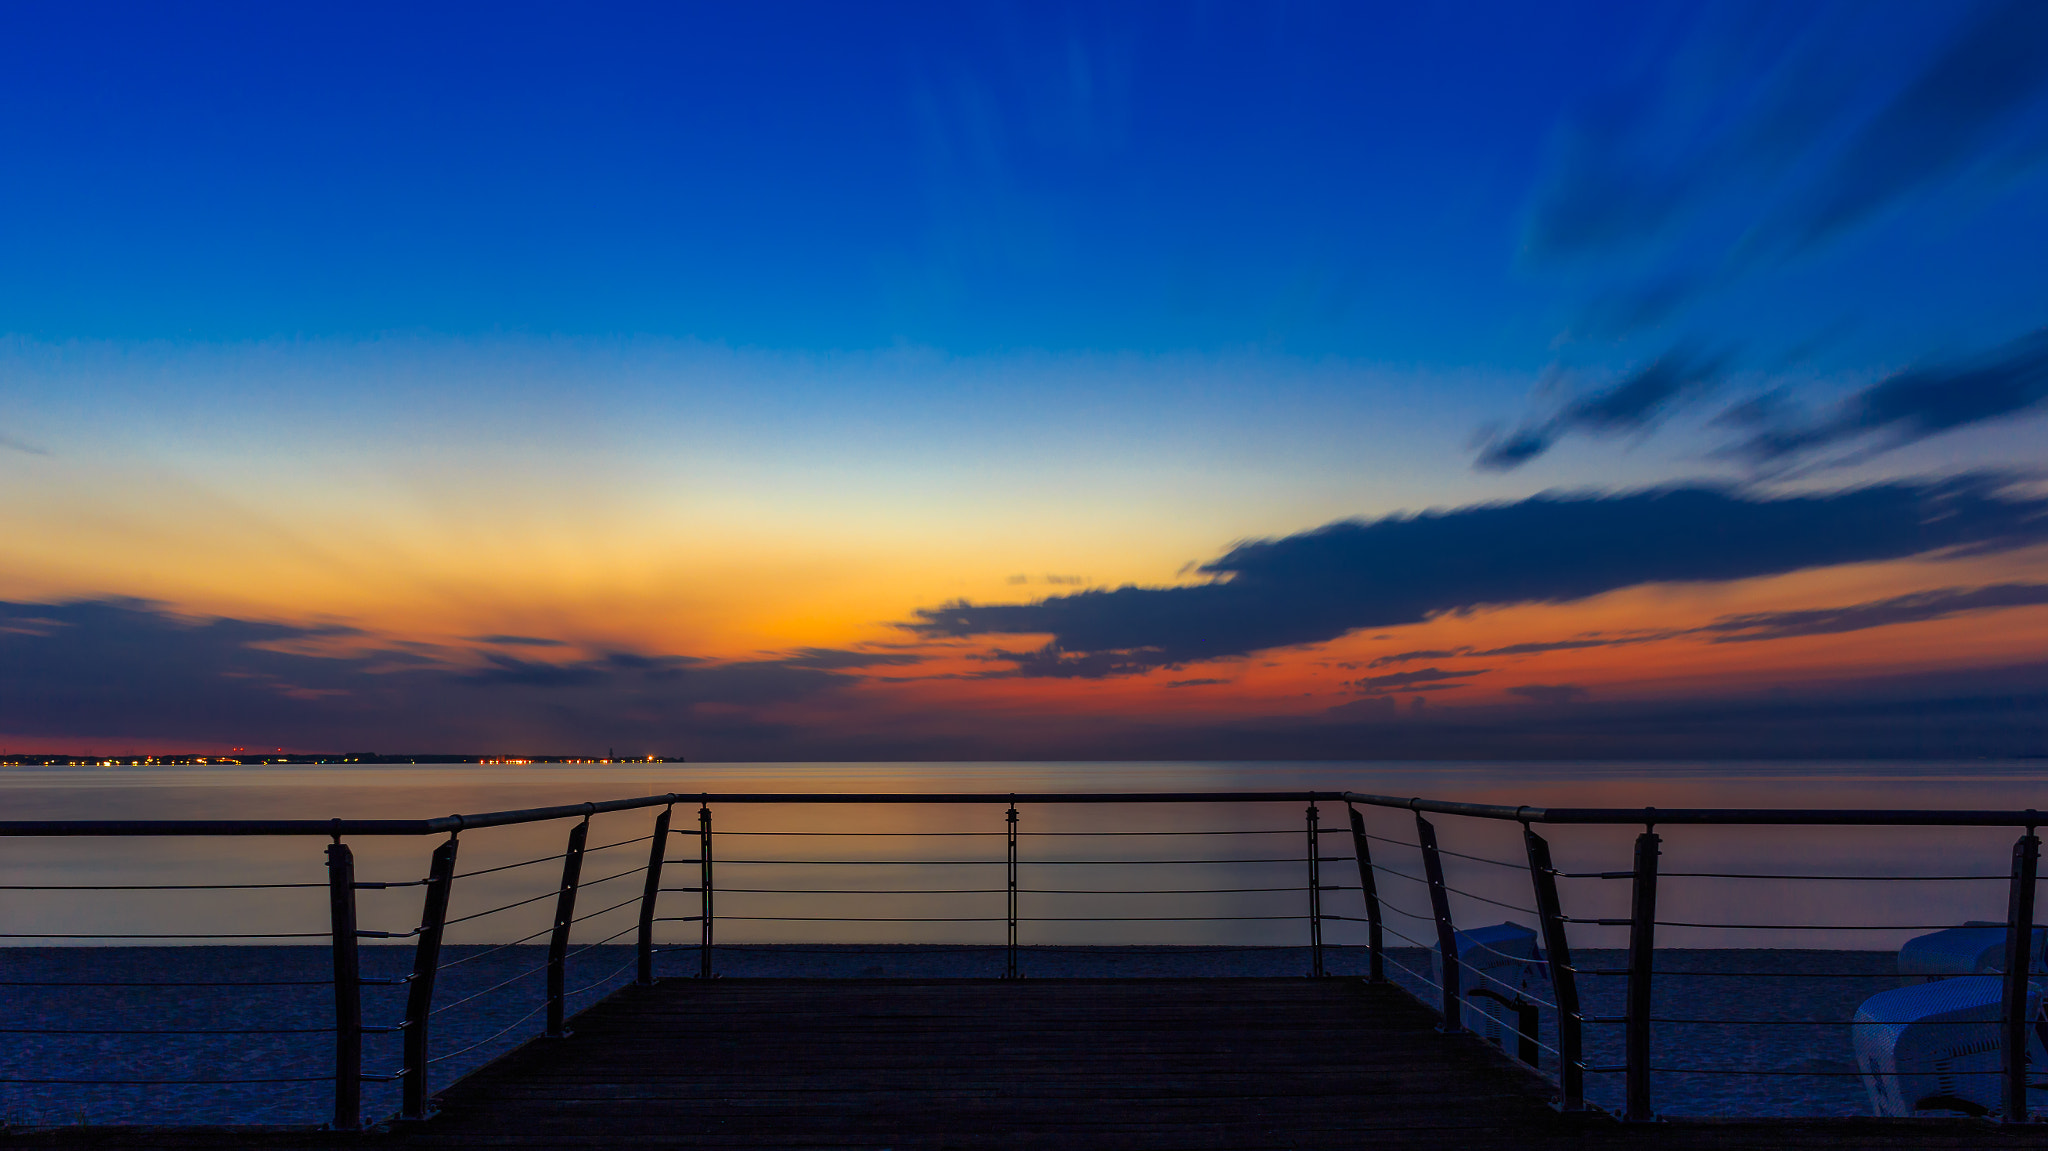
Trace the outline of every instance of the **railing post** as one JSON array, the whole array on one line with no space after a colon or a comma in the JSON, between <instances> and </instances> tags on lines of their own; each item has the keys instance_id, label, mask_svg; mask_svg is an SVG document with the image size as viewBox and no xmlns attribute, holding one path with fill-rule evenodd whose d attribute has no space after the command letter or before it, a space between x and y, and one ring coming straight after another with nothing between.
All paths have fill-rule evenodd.
<instances>
[{"instance_id":1,"label":"railing post","mask_svg":"<svg viewBox=\"0 0 2048 1151\"><path fill-rule=\"evenodd\" d=\"M429 1023L457 853L457 839L453 834L432 853L425 891L412 975L409 985L403 1037L402 1098L402 1117L409 1119L428 1118L428 1084L427 1071Z\"/></svg>"},{"instance_id":2,"label":"railing post","mask_svg":"<svg viewBox=\"0 0 2048 1151\"><path fill-rule=\"evenodd\" d=\"M327 848L332 944L333 988L335 1015L334 1114L332 1125L335 1130L353 1131L361 1128L362 1011L355 884L352 851L337 838Z\"/></svg>"},{"instance_id":3,"label":"railing post","mask_svg":"<svg viewBox=\"0 0 2048 1151\"><path fill-rule=\"evenodd\" d=\"M700 978L710 979L713 975L714 904L712 814L707 800L702 800L699 813L700 825L700 883L701 909Z\"/></svg>"},{"instance_id":4,"label":"railing post","mask_svg":"<svg viewBox=\"0 0 2048 1151\"><path fill-rule=\"evenodd\" d=\"M1326 975L1323 952L1319 833L1319 810L1312 798L1305 813L1308 866L1308 877L1311 978L1322 978Z\"/></svg>"},{"instance_id":5,"label":"railing post","mask_svg":"<svg viewBox=\"0 0 2048 1151\"><path fill-rule=\"evenodd\" d=\"M1462 1022L1459 954L1440 854L1433 826L1417 811L1416 816L1417 832L1436 925L1441 961L1441 992L1444 1032L1456 1032L1463 1030Z\"/></svg>"},{"instance_id":6,"label":"railing post","mask_svg":"<svg viewBox=\"0 0 2048 1151\"><path fill-rule=\"evenodd\" d=\"M2041 842L2031 825L2013 846L2009 894L2002 1011L2002 1068L2004 1075L2003 1123L2023 1123L2028 1121L2026 1048L2030 1021L2026 1016L2031 961L2036 882Z\"/></svg>"},{"instance_id":7,"label":"railing post","mask_svg":"<svg viewBox=\"0 0 2048 1151\"><path fill-rule=\"evenodd\" d=\"M566 955L574 919L574 911L589 823L587 816L570 831L564 857L564 864L549 947L547 966L546 1036L550 1038L566 1038L564 1012Z\"/></svg>"},{"instance_id":8,"label":"railing post","mask_svg":"<svg viewBox=\"0 0 2048 1151\"><path fill-rule=\"evenodd\" d=\"M1576 979L1556 881L1556 872L1547 841L1524 823L1524 835L1550 979L1558 1010L1557 1036L1560 1065L1561 1107L1569 1112L1585 1109L1582 1023Z\"/></svg>"},{"instance_id":9,"label":"railing post","mask_svg":"<svg viewBox=\"0 0 2048 1151\"><path fill-rule=\"evenodd\" d=\"M1646 1123L1654 1118L1651 1096L1651 1026L1656 892L1660 838L1648 828L1637 837L1635 848L1625 1010L1625 1120Z\"/></svg>"},{"instance_id":10,"label":"railing post","mask_svg":"<svg viewBox=\"0 0 2048 1151\"><path fill-rule=\"evenodd\" d=\"M1020 977L1018 966L1018 831L1019 815L1013 796L1006 815L1007 827L1006 907L1007 922L1005 979L1016 979Z\"/></svg>"},{"instance_id":11,"label":"railing post","mask_svg":"<svg viewBox=\"0 0 2048 1151\"><path fill-rule=\"evenodd\" d=\"M1369 980L1375 983L1386 983L1381 912L1376 886L1376 875L1371 861L1369 845L1362 815L1355 806L1347 805L1368 928Z\"/></svg>"},{"instance_id":12,"label":"railing post","mask_svg":"<svg viewBox=\"0 0 2048 1151\"><path fill-rule=\"evenodd\" d=\"M655 819L639 914L636 943L637 965L637 982L643 986L655 983L653 972L653 926L672 813L672 805L663 809Z\"/></svg>"}]
</instances>

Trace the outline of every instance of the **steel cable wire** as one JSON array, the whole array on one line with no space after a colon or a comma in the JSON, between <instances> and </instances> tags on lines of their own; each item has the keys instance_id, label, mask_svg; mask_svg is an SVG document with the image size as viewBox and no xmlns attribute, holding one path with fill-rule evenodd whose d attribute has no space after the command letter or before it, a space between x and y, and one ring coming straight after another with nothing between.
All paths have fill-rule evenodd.
<instances>
[{"instance_id":1,"label":"steel cable wire","mask_svg":"<svg viewBox=\"0 0 2048 1151\"><path fill-rule=\"evenodd\" d=\"M317 1076L303 1077L222 1078L175 1080L127 1079L40 1079L0 1077L0 1083L22 1085L132 1086L180 1086L303 1083L331 1083L335 1079L331 1073Z\"/></svg>"},{"instance_id":2,"label":"steel cable wire","mask_svg":"<svg viewBox=\"0 0 2048 1151\"><path fill-rule=\"evenodd\" d=\"M1527 861L1514 863L1469 854L1446 848L1439 847L1437 850L1439 854L1488 864L1525 873L1528 869Z\"/></svg>"},{"instance_id":3,"label":"steel cable wire","mask_svg":"<svg viewBox=\"0 0 2048 1151\"><path fill-rule=\"evenodd\" d=\"M1532 1002L1556 1011L1558 1005L1538 997L1528 996L1526 992L1493 976L1484 969L1463 961L1461 953L1460 967L1471 970L1475 974L1503 987L1507 987ZM1423 944L1392 927L1383 925L1386 931L1411 944L1428 952L1435 953L1436 944ZM1499 954L1506 954L1476 942L1474 945ZM1509 956L1516 961L1523 963L1536 962L1525 958ZM1430 986L1442 986L1432 981ZM1382 957L1392 963L1391 957Z\"/></svg>"},{"instance_id":4,"label":"steel cable wire","mask_svg":"<svg viewBox=\"0 0 2048 1151\"><path fill-rule=\"evenodd\" d=\"M565 1000L599 988L607 984L624 972L637 965L638 960L637 956L599 979L582 987L564 993Z\"/></svg>"},{"instance_id":5,"label":"steel cable wire","mask_svg":"<svg viewBox=\"0 0 2048 1151\"><path fill-rule=\"evenodd\" d=\"M582 945L574 950L566 952L564 958L564 963L599 947L607 945L624 935L637 930L637 923L599 940Z\"/></svg>"},{"instance_id":6,"label":"steel cable wire","mask_svg":"<svg viewBox=\"0 0 2048 1151\"><path fill-rule=\"evenodd\" d=\"M499 1039L546 1009L548 1005L544 1002L513 1021L503 1028L491 1035L461 1048L427 1059L426 1063L430 1066L475 1050Z\"/></svg>"},{"instance_id":7,"label":"steel cable wire","mask_svg":"<svg viewBox=\"0 0 2048 1151\"><path fill-rule=\"evenodd\" d=\"M1000 831L920 832L867 832L741 831L721 829L716 834L720 836L841 838L846 837L990 837L1003 838L1007 833ZM700 835L700 829L693 828L671 829L671 834Z\"/></svg>"},{"instance_id":8,"label":"steel cable wire","mask_svg":"<svg viewBox=\"0 0 2048 1151\"><path fill-rule=\"evenodd\" d=\"M1447 884L1443 885L1447 891L1484 903L1501 908L1520 912L1540 918L1540 913L1534 909L1521 906L1482 896Z\"/></svg>"},{"instance_id":9,"label":"steel cable wire","mask_svg":"<svg viewBox=\"0 0 2048 1151\"><path fill-rule=\"evenodd\" d=\"M1659 872L1660 878L1696 878L1845 881L1918 882L1933 881L1985 881L1989 880L2010 881L2009 875L1940 875L1918 876L1866 875L1838 875L1738 873Z\"/></svg>"},{"instance_id":10,"label":"steel cable wire","mask_svg":"<svg viewBox=\"0 0 2048 1151\"><path fill-rule=\"evenodd\" d=\"M282 1028L175 1029L136 1029L102 1028L64 1029L0 1027L0 1034L51 1035L103 1035L208 1036L257 1034L308 1034L333 1033L334 1027Z\"/></svg>"},{"instance_id":11,"label":"steel cable wire","mask_svg":"<svg viewBox=\"0 0 2048 1151\"><path fill-rule=\"evenodd\" d=\"M598 879L579 882L576 886L578 890L592 887L624 877L643 874L647 870L646 865L644 864Z\"/></svg>"},{"instance_id":12,"label":"steel cable wire","mask_svg":"<svg viewBox=\"0 0 2048 1151\"><path fill-rule=\"evenodd\" d=\"M1234 859L1082 859L1078 860L1062 859L1024 859L1019 861L1019 866L1064 865L1120 866L1143 865L1199 865L1294 863L1308 863L1307 857L1263 857ZM1318 857L1322 862L1341 862L1351 857Z\"/></svg>"},{"instance_id":13,"label":"steel cable wire","mask_svg":"<svg viewBox=\"0 0 2048 1151\"><path fill-rule=\"evenodd\" d=\"M1148 895L1303 892L1309 889L1303 885L1292 886L1208 889L1054 889L1018 888L1020 894L1081 894ZM1344 888L1337 885L1324 885L1323 890L1357 890L1355 886Z\"/></svg>"},{"instance_id":14,"label":"steel cable wire","mask_svg":"<svg viewBox=\"0 0 2048 1151\"><path fill-rule=\"evenodd\" d=\"M1895 981L1899 978L1897 971L1872 972L1742 971L1659 971L1652 971L1653 978L1703 977L1876 979ZM1571 966L1566 968L1575 975L1589 977L1625 977L1631 973L1625 968L1584 969Z\"/></svg>"},{"instance_id":15,"label":"steel cable wire","mask_svg":"<svg viewBox=\"0 0 2048 1151\"><path fill-rule=\"evenodd\" d=\"M457 873L451 876L451 881L518 868L565 858L567 853L563 852L513 863L484 868L468 872Z\"/></svg>"},{"instance_id":16,"label":"steel cable wire","mask_svg":"<svg viewBox=\"0 0 2048 1151\"><path fill-rule=\"evenodd\" d=\"M1472 855L1445 848L1438 847L1438 853L1519 871L1527 871L1529 865L1525 862L1513 863L1490 858ZM1366 833L1367 839L1417 851L1422 850L1418 843Z\"/></svg>"},{"instance_id":17,"label":"steel cable wire","mask_svg":"<svg viewBox=\"0 0 2048 1151\"><path fill-rule=\"evenodd\" d=\"M1376 900L1382 908L1390 910L1409 919L1425 922L1434 922L1434 915L1418 914L1403 907L1399 904L1388 900L1383 896Z\"/></svg>"},{"instance_id":18,"label":"steel cable wire","mask_svg":"<svg viewBox=\"0 0 2048 1151\"><path fill-rule=\"evenodd\" d=\"M587 855L629 845L650 841L653 837L652 833L595 847L586 847L584 853Z\"/></svg>"},{"instance_id":19,"label":"steel cable wire","mask_svg":"<svg viewBox=\"0 0 2048 1151\"><path fill-rule=\"evenodd\" d=\"M1065 917L1019 917L1018 922L1213 922L1306 920L1312 917L1305 914L1282 915L1228 916L1162 916L1148 917L1126 916Z\"/></svg>"},{"instance_id":20,"label":"steel cable wire","mask_svg":"<svg viewBox=\"0 0 2048 1151\"><path fill-rule=\"evenodd\" d=\"M1490 983L1514 992L1516 996L1528 1002L1557 1011L1560 1007L1555 1003L1528 993L1525 989L1501 979L1491 973L1485 968L1471 963L1465 959L1462 950L1460 956L1460 966ZM1528 960L1517 960L1524 963L1535 962Z\"/></svg>"},{"instance_id":21,"label":"steel cable wire","mask_svg":"<svg viewBox=\"0 0 2048 1151\"><path fill-rule=\"evenodd\" d=\"M1381 835L1368 831L1364 833L1369 840L1388 844L1394 846L1399 846L1419 850L1419 843Z\"/></svg>"},{"instance_id":22,"label":"steel cable wire","mask_svg":"<svg viewBox=\"0 0 2048 1151\"><path fill-rule=\"evenodd\" d=\"M1006 866L1007 860L998 859L735 859L717 859L718 866L741 864L863 866L874 865L981 866ZM1273 857L1265 858L1221 859L1024 859L1019 861L1020 866L1079 865L1099 866L1302 863L1307 862L1307 857ZM1341 862L1351 860L1349 856L1321 857L1322 862Z\"/></svg>"},{"instance_id":23,"label":"steel cable wire","mask_svg":"<svg viewBox=\"0 0 2048 1151\"><path fill-rule=\"evenodd\" d=\"M1284 829L1260 830L1120 831L1019 831L1019 837L1121 837L1147 836L1203 836L1226 835L1284 835L1297 836L1303 833L1302 827Z\"/></svg>"},{"instance_id":24,"label":"steel cable wire","mask_svg":"<svg viewBox=\"0 0 2048 1151\"><path fill-rule=\"evenodd\" d=\"M571 924L580 923L588 919L638 903L642 901L642 897L637 895L630 898L600 910L587 913L571 920Z\"/></svg>"},{"instance_id":25,"label":"steel cable wire","mask_svg":"<svg viewBox=\"0 0 2048 1151\"><path fill-rule=\"evenodd\" d=\"M1389 955L1383 955L1383 961L1401 970L1425 985L1441 991L1443 986L1434 979L1426 976ZM1394 931L1390 927L1389 932L1394 934L1412 944L1416 942Z\"/></svg>"},{"instance_id":26,"label":"steel cable wire","mask_svg":"<svg viewBox=\"0 0 2048 1151\"><path fill-rule=\"evenodd\" d=\"M816 894L889 896L900 895L944 895L967 894L981 895L1002 894L1008 889L997 888L981 889L822 889L800 888L751 888L718 886L715 890L717 894L812 895ZM672 891L682 893L699 892L702 888L662 888L664 892Z\"/></svg>"},{"instance_id":27,"label":"steel cable wire","mask_svg":"<svg viewBox=\"0 0 2048 1151\"><path fill-rule=\"evenodd\" d=\"M1864 1077L1864 1072L1830 1071L1786 1071L1719 1068L1700 1068L1651 1066L1650 1070L1655 1073L1672 1074L1734 1075L1768 1077L1860 1078ZM2004 1076L2003 1070L1987 1071L1943 1071L1944 1075L1964 1076L1985 1075Z\"/></svg>"},{"instance_id":28,"label":"steel cable wire","mask_svg":"<svg viewBox=\"0 0 2048 1151\"><path fill-rule=\"evenodd\" d=\"M97 885L0 885L0 891L106 891L129 890L235 890L325 888L330 885L323 882L307 883L209 884ZM378 886L400 886L394 883Z\"/></svg>"},{"instance_id":29,"label":"steel cable wire","mask_svg":"<svg viewBox=\"0 0 2048 1151\"><path fill-rule=\"evenodd\" d=\"M437 972L472 962L504 949L529 943L543 935L551 934L552 929L551 925L518 940L489 946L485 950L436 966Z\"/></svg>"},{"instance_id":30,"label":"steel cable wire","mask_svg":"<svg viewBox=\"0 0 2048 1151\"><path fill-rule=\"evenodd\" d=\"M714 950L741 952L751 951L785 954L845 955L849 954L914 955L949 953L984 953L999 957L1007 948L1004 944L941 945L937 944L850 944L817 947L777 944L738 944L718 943ZM1197 944L1170 946L1140 945L1074 945L1026 944L1019 949L1030 954L1074 953L1121 956L1140 955L1181 956L1264 951L1305 951L1308 945L1215 945ZM656 948L657 953L701 950L701 945L693 943ZM873 948L906 949L900 952L892 950L878 953Z\"/></svg>"},{"instance_id":31,"label":"steel cable wire","mask_svg":"<svg viewBox=\"0 0 2048 1151\"><path fill-rule=\"evenodd\" d=\"M124 933L0 933L0 939L269 939L292 938L330 938L332 933L327 931L314 932L282 932L260 933Z\"/></svg>"},{"instance_id":32,"label":"steel cable wire","mask_svg":"<svg viewBox=\"0 0 2048 1151\"><path fill-rule=\"evenodd\" d=\"M1952 924L1895 924L1873 925L1811 924L1770 924L1704 923L1656 920L1654 925L1663 927L1738 930L1811 930L1876 931L1910 930L1921 931L1944 930L1957 926ZM1600 923L1601 921L1566 917L1568 922L1583 923Z\"/></svg>"},{"instance_id":33,"label":"steel cable wire","mask_svg":"<svg viewBox=\"0 0 2048 1151\"><path fill-rule=\"evenodd\" d=\"M539 965L525 970L498 983L428 1011L428 1017L437 1016L462 1005L502 989L522 980L547 970L549 963L545 962Z\"/></svg>"},{"instance_id":34,"label":"steel cable wire","mask_svg":"<svg viewBox=\"0 0 2048 1151\"><path fill-rule=\"evenodd\" d=\"M0 981L0 987L199 987L215 988L250 987L332 987L332 979L315 980L243 981L38 981Z\"/></svg>"},{"instance_id":35,"label":"steel cable wire","mask_svg":"<svg viewBox=\"0 0 2048 1151\"><path fill-rule=\"evenodd\" d=\"M1773 1026L1850 1026L1856 1024L1883 1026L1983 1026L1995 1022L1984 1020L1910 1020L1890 1021L1851 1019L1807 1020L1704 1019L1651 1017L1647 1022L1663 1024L1688 1025ZM1626 1017L1581 1017L1584 1022L1617 1023L1626 1022Z\"/></svg>"},{"instance_id":36,"label":"steel cable wire","mask_svg":"<svg viewBox=\"0 0 2048 1151\"><path fill-rule=\"evenodd\" d=\"M507 904L462 916L450 918L444 921L444 926L450 926L510 910L547 899L559 897L560 889L545 892Z\"/></svg>"},{"instance_id":37,"label":"steel cable wire","mask_svg":"<svg viewBox=\"0 0 2048 1151\"><path fill-rule=\"evenodd\" d=\"M762 864L769 865L819 865L842 866L896 865L962 866L966 865L1003 866L1007 863L1002 859L975 859L967 860L879 859L853 860L825 859L742 859L722 858L715 861L717 866Z\"/></svg>"}]
</instances>

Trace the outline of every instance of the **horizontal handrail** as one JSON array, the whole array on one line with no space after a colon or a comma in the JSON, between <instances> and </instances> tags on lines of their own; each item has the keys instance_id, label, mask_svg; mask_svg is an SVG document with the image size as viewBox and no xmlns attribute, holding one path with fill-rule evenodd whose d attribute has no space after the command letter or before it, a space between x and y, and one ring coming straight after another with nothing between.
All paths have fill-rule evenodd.
<instances>
[{"instance_id":1,"label":"horizontal handrail","mask_svg":"<svg viewBox=\"0 0 2048 1151\"><path fill-rule=\"evenodd\" d=\"M1339 798L1353 804L1521 823L1637 825L1782 825L2034 827L2048 825L2048 813L2036 810L1958 809L1863 809L1797 808L1775 809L1715 808L1619 808L1510 806L1344 792Z\"/></svg>"},{"instance_id":2,"label":"horizontal handrail","mask_svg":"<svg viewBox=\"0 0 2048 1151\"><path fill-rule=\"evenodd\" d=\"M2047 826L2048 814L2037 810L1935 809L1554 808L1502 805L1329 791L1262 791L1254 792L809 793L763 792L672 793L623 799L421 819L82 820L0 820L0 836L408 836L431 835L686 803L837 804L1050 804L1221 803L1330 801L1520 823L1639 825Z\"/></svg>"},{"instance_id":3,"label":"horizontal handrail","mask_svg":"<svg viewBox=\"0 0 2048 1151\"><path fill-rule=\"evenodd\" d=\"M1116 803L1214 803L1340 801L1346 793L1323 791L1264 791L1260 792L896 793L829 792L825 793L707 792L676 793L603 801L423 819L82 820L0 820L0 836L404 836L441 834L685 803L858 804L1008 804L1012 802L1071 804Z\"/></svg>"}]
</instances>

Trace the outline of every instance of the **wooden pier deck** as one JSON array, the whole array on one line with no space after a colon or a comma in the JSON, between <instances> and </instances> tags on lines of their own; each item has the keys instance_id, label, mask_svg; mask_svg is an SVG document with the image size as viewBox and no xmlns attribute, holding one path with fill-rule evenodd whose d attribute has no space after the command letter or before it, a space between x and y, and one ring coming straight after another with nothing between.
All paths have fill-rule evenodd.
<instances>
[{"instance_id":1,"label":"wooden pier deck","mask_svg":"<svg viewBox=\"0 0 2048 1151\"><path fill-rule=\"evenodd\" d=\"M1433 1030L1433 1017L1402 992L1346 980L1264 979L1102 980L1031 981L901 980L777 980L679 981L631 990L582 1015L567 1041L533 1044L455 1086L433 1124L466 1143L499 1145L650 1144L702 1147L1052 1147L1075 1148L1470 1146L1553 1120L1539 1081L1475 1043L1448 1041Z\"/></svg>"},{"instance_id":2,"label":"wooden pier deck","mask_svg":"<svg viewBox=\"0 0 2048 1151\"><path fill-rule=\"evenodd\" d=\"M892 980L676 980L622 990L574 1019L569 1038L533 1041L449 1087L435 1118L371 1133L86 1129L8 1133L0 1143L23 1147L235 1147L360 1149L653 1147L790 1151L948 1149L1429 1148L1433 1151L1877 1147L2048 1147L2048 1125L2011 1129L1980 1121L1768 1121L1624 1125L1602 1115L1562 1116L1549 1106L1550 1084L1475 1037L1439 1034L1435 1015L1401 990L1348 979Z\"/></svg>"}]
</instances>

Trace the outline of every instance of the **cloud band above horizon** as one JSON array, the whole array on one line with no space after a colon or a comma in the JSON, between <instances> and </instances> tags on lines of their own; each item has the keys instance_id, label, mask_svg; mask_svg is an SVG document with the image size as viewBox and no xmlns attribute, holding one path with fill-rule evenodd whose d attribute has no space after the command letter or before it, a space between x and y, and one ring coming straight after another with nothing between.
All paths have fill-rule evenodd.
<instances>
[{"instance_id":1,"label":"cloud band above horizon","mask_svg":"<svg viewBox=\"0 0 2048 1151\"><path fill-rule=\"evenodd\" d=\"M1194 586L1091 590L1020 604L953 603L920 610L908 627L928 638L1047 634L1049 642L1034 651L997 651L1022 676L1096 678L1331 640L1358 629L1416 624L1440 613L1511 604L1568 602L1640 584L1737 580L1852 563L1899 559L1952 550L1996 552L2048 541L2048 498L2017 493L1997 477L1973 476L1945 480L1892 482L1814 494L1760 495L1723 487L1684 485L1617 494L1540 495L1519 501L1336 523L1287 537L1242 543L1196 570L1216 581Z\"/></svg>"}]
</instances>

